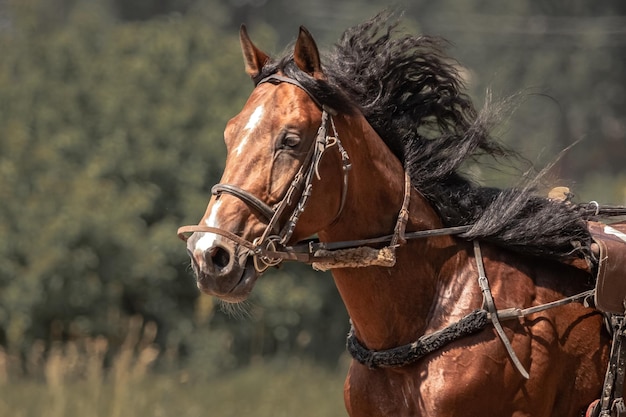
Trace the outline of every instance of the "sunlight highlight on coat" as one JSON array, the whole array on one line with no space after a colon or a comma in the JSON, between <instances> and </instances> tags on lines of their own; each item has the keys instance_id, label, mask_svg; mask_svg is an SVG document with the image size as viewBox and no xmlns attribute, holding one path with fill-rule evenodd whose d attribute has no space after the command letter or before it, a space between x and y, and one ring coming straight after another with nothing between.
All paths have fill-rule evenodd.
<instances>
[{"instance_id":1,"label":"sunlight highlight on coat","mask_svg":"<svg viewBox=\"0 0 626 417\"><path fill-rule=\"evenodd\" d=\"M614 235L622 240L626 242L626 234L621 232L618 230L614 228L609 226L605 226L605 230L604 228L605 233Z\"/></svg>"},{"instance_id":2,"label":"sunlight highlight on coat","mask_svg":"<svg viewBox=\"0 0 626 417\"><path fill-rule=\"evenodd\" d=\"M428 366L427 378L424 382L421 388L422 393L421 398L426 409L431 410L437 410L437 398L439 398L440 393L445 392L446 387L449 387L449 383L446 379L444 370L439 362L435 361Z\"/></svg>"},{"instance_id":3,"label":"sunlight highlight on coat","mask_svg":"<svg viewBox=\"0 0 626 417\"><path fill-rule=\"evenodd\" d=\"M214 245L217 235L213 233L204 233L202 237L196 242L195 250L204 252L212 248ZM220 228L217 219L217 214L222 201L216 201L211 210L209 217L205 220L205 224L210 227Z\"/></svg>"},{"instance_id":4,"label":"sunlight highlight on coat","mask_svg":"<svg viewBox=\"0 0 626 417\"><path fill-rule=\"evenodd\" d=\"M253 112L244 128L245 135L235 149L235 152L238 156L242 152L245 145L249 142L250 134L256 127L261 120L264 113L264 107L260 104Z\"/></svg>"}]
</instances>

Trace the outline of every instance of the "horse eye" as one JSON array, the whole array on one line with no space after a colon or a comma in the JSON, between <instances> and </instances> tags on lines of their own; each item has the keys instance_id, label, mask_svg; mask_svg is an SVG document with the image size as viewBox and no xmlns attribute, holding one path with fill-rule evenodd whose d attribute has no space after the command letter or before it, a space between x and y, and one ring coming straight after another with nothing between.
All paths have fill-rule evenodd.
<instances>
[{"instance_id":1,"label":"horse eye","mask_svg":"<svg viewBox=\"0 0 626 417\"><path fill-rule=\"evenodd\" d=\"M285 148L290 149L296 148L300 143L301 139L298 135L290 133L287 133L283 138L281 142L281 148Z\"/></svg>"}]
</instances>

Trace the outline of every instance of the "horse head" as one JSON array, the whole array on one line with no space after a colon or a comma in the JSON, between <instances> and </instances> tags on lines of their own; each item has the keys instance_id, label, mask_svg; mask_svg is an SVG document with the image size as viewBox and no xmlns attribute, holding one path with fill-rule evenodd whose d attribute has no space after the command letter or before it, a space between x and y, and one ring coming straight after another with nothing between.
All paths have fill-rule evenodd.
<instances>
[{"instance_id":1,"label":"horse head","mask_svg":"<svg viewBox=\"0 0 626 417\"><path fill-rule=\"evenodd\" d=\"M255 88L240 113L229 121L223 134L228 153L220 184L213 187L211 200L199 225L180 228L179 235L185 239L185 233L193 233L187 240L187 247L200 290L229 302L238 302L246 299L260 274L268 267L281 261L267 254L317 232L331 223L340 213L346 190L348 159L337 138L331 113L335 111L323 105L315 93L296 78L311 85L325 83L317 45L306 28L301 28L294 49L292 60L264 73L264 68L271 63L270 57L255 46L242 25L240 37L246 72L255 83ZM298 77L290 77L284 72L287 67Z\"/></svg>"}]
</instances>

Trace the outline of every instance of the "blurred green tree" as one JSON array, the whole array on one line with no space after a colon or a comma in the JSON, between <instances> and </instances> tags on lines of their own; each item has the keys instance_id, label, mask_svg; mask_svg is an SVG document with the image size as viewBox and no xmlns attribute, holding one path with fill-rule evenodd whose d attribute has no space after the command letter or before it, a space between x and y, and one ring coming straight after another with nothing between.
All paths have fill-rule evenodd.
<instances>
[{"instance_id":1,"label":"blurred green tree","mask_svg":"<svg viewBox=\"0 0 626 417\"><path fill-rule=\"evenodd\" d=\"M216 36L211 29L193 30L180 22L156 22L148 26L114 26L96 10L80 7L69 18L69 25L45 33L21 31L19 26L3 37L0 111L2 196L4 203L1 210L3 235L12 237L3 247L2 284L2 323L10 346L26 337L45 337L53 322L75 321L87 327L81 331L110 333L117 310L160 317L158 295L164 295L162 302L189 299L193 294L191 286L173 282L177 274L169 255L182 261L168 235L178 220L181 202L165 203L165 194L176 182L173 172L179 169L184 152L183 139L201 147L204 124L192 123L206 115L210 105L193 107L192 102L207 99L196 83L207 82L210 90L210 69L199 62ZM171 37L169 33L186 31L186 36ZM169 93L189 88L185 96Z\"/></svg>"},{"instance_id":2,"label":"blurred green tree","mask_svg":"<svg viewBox=\"0 0 626 417\"><path fill-rule=\"evenodd\" d=\"M270 355L296 345L313 356L320 345L326 353L316 355L336 361L342 342L329 354L324 341L329 333L343 340L347 321L330 280L297 281L295 275L280 273L267 278L269 289L254 296L250 320L236 321L199 299L183 244L174 236L177 225L197 222L208 202L210 186L219 181L225 156L222 132L227 120L238 112L253 85L244 73L236 31L225 33L203 15L170 16L139 23L116 23L106 7L99 3L78 2L56 24L38 25L48 17L45 1L29 0L14 6L10 29L0 33L0 179L0 235L5 237L0 244L0 341L14 351L30 344L34 339L55 340L100 333L121 341L126 317L137 314L160 325L159 342L165 346L178 345L197 352L209 352L234 358L225 364L237 364L252 356ZM320 318L329 313L342 314L339 327L325 325ZM262 28L254 33L262 42L271 43L272 32ZM306 323L315 327L304 333L298 329ZM286 291L280 292L273 280L283 283Z\"/></svg>"},{"instance_id":3,"label":"blurred green tree","mask_svg":"<svg viewBox=\"0 0 626 417\"><path fill-rule=\"evenodd\" d=\"M502 139L541 168L554 160L559 152L576 142L582 140L566 153L556 166L548 181L568 184L581 200L596 199L603 202L626 204L626 177L623 160L626 155L626 124L622 110L626 104L625 86L626 52L625 32L626 6L622 1L606 0L591 3L577 2L565 4L554 1L536 1L502 2L491 0L460 2L449 1L429 2L421 0L408 5L407 13L414 16L423 32L442 36L451 41L451 53L465 68L471 94L479 104L490 88L496 98L519 93L521 98L516 112L505 120L498 132ZM509 177L498 183L510 185L514 178Z\"/></svg>"}]
</instances>

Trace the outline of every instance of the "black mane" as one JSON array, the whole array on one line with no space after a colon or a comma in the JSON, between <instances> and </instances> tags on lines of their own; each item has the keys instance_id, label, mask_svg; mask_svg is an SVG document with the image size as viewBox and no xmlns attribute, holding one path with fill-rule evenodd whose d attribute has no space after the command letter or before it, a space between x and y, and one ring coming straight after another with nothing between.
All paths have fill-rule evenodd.
<instances>
[{"instance_id":1,"label":"black mane","mask_svg":"<svg viewBox=\"0 0 626 417\"><path fill-rule=\"evenodd\" d=\"M411 177L413 185L428 199L447 226L474 225L463 237L470 239L482 239L526 253L554 258L582 257L589 258L591 239L585 222L584 210L577 205L555 201L534 195L530 186L502 190L478 186L458 173L461 164L478 156L507 157L515 154L490 137L489 133L494 117L494 111L477 112L470 98L465 94L463 84L454 62L443 51L445 44L441 39L425 36L415 36L397 33L397 23L390 23L391 14L383 13L370 20L347 30L323 61L327 81L315 80L297 69L291 54L265 66L259 79L279 70L301 82L323 103L345 112L361 111L386 144L404 164Z\"/></svg>"}]
</instances>

